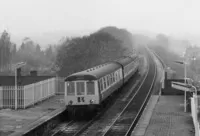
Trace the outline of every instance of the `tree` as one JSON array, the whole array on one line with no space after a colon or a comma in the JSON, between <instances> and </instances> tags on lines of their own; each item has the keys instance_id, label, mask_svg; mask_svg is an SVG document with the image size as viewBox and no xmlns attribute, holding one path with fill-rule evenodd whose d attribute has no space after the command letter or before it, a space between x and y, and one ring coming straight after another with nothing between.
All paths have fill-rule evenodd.
<instances>
[{"instance_id":1,"label":"tree","mask_svg":"<svg viewBox=\"0 0 200 136\"><path fill-rule=\"evenodd\" d=\"M45 56L51 60L52 60L53 56L53 53L51 45L49 46L48 47L45 51Z\"/></svg>"},{"instance_id":2,"label":"tree","mask_svg":"<svg viewBox=\"0 0 200 136\"><path fill-rule=\"evenodd\" d=\"M169 44L169 40L167 36L163 34L158 34L156 37L156 39L158 43L158 45L165 47L163 48L168 48Z\"/></svg>"},{"instance_id":3,"label":"tree","mask_svg":"<svg viewBox=\"0 0 200 136\"><path fill-rule=\"evenodd\" d=\"M71 39L71 42L67 41L62 44L58 50L58 52L56 58L56 65L58 66L59 72L58 74L62 76L67 76L72 73L84 70L97 65L119 58L124 55L124 48L122 45L122 41L119 40L114 37L108 33L102 32L97 32L89 36L79 37Z\"/></svg>"},{"instance_id":4,"label":"tree","mask_svg":"<svg viewBox=\"0 0 200 136\"><path fill-rule=\"evenodd\" d=\"M11 47L10 36L7 31L4 31L1 36L0 39L0 67L1 71L4 69L10 69L11 59Z\"/></svg>"},{"instance_id":5,"label":"tree","mask_svg":"<svg viewBox=\"0 0 200 136\"><path fill-rule=\"evenodd\" d=\"M188 65L188 71L190 72L189 75L189 76L195 80L195 81L199 81L200 79L199 74L200 76L200 54L199 56L200 52L200 48L196 46L193 47L191 46L187 48L186 49L185 58L186 56L188 63L187 61Z\"/></svg>"},{"instance_id":6,"label":"tree","mask_svg":"<svg viewBox=\"0 0 200 136\"><path fill-rule=\"evenodd\" d=\"M41 48L39 44L37 44L36 47L36 53L40 54L41 52Z\"/></svg>"},{"instance_id":7,"label":"tree","mask_svg":"<svg viewBox=\"0 0 200 136\"><path fill-rule=\"evenodd\" d=\"M130 50L131 50L136 47L134 39L132 34L125 29L118 29L117 27L109 26L110 27L105 27L99 30L98 32L101 33L101 32L110 34L111 35L115 38L121 41L121 46L122 46L127 49Z\"/></svg>"},{"instance_id":8,"label":"tree","mask_svg":"<svg viewBox=\"0 0 200 136\"><path fill-rule=\"evenodd\" d=\"M16 44L12 43L12 49L11 53L12 51L12 56L15 56L17 51Z\"/></svg>"}]
</instances>

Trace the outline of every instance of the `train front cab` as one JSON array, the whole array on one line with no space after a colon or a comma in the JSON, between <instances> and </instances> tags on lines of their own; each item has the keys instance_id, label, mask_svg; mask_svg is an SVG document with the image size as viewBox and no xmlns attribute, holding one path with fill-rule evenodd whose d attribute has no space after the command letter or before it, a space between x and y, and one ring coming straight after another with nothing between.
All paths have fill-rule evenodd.
<instances>
[{"instance_id":1,"label":"train front cab","mask_svg":"<svg viewBox=\"0 0 200 136\"><path fill-rule=\"evenodd\" d=\"M76 108L88 108L92 107L97 104L99 104L99 98L98 85L96 80L90 81L82 80L78 80L76 81L66 81L65 84L65 103L68 109L69 108L71 107Z\"/></svg>"}]
</instances>

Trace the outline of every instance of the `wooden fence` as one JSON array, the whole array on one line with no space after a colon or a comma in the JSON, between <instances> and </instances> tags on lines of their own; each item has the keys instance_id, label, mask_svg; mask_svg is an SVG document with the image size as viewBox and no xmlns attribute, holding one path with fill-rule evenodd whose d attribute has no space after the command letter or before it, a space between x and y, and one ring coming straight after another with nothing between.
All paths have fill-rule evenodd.
<instances>
[{"instance_id":1,"label":"wooden fence","mask_svg":"<svg viewBox=\"0 0 200 136\"><path fill-rule=\"evenodd\" d=\"M27 108L27 107L44 100L56 94L64 94L64 80L61 78L52 78L50 79L49 79L32 84L24 86L18 86L17 89L17 109L23 109ZM14 109L15 107L15 86L1 86L0 89L0 108L10 108Z\"/></svg>"}]
</instances>

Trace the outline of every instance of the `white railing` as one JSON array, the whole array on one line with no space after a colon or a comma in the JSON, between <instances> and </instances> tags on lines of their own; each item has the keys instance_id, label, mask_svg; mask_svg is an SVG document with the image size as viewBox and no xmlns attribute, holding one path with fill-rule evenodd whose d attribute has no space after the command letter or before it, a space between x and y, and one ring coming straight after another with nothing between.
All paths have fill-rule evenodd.
<instances>
[{"instance_id":1,"label":"white railing","mask_svg":"<svg viewBox=\"0 0 200 136\"><path fill-rule=\"evenodd\" d=\"M15 86L2 86L0 89L0 108L15 108ZM17 89L17 103L18 103L17 107L19 108L23 108L24 103L23 98L24 100L24 87L22 86L18 86Z\"/></svg>"},{"instance_id":2,"label":"white railing","mask_svg":"<svg viewBox=\"0 0 200 136\"><path fill-rule=\"evenodd\" d=\"M64 94L64 80L61 78L53 78L49 79L32 84L24 86L18 86L17 91L17 108L25 108L39 102L44 100L56 94ZM0 108L15 108L15 86L1 86L0 89Z\"/></svg>"},{"instance_id":3,"label":"white railing","mask_svg":"<svg viewBox=\"0 0 200 136\"><path fill-rule=\"evenodd\" d=\"M61 78L59 77L55 79L57 80L56 84L56 95L64 95L64 79L66 78Z\"/></svg>"},{"instance_id":4,"label":"white railing","mask_svg":"<svg viewBox=\"0 0 200 136\"><path fill-rule=\"evenodd\" d=\"M24 96L25 96L24 103L24 108L25 108L31 105L35 105L34 104L44 100L54 95L55 95L56 89L56 79L54 78L50 79L49 79L42 81L41 81L37 83L24 86L24 93L25 91Z\"/></svg>"},{"instance_id":5,"label":"white railing","mask_svg":"<svg viewBox=\"0 0 200 136\"><path fill-rule=\"evenodd\" d=\"M197 113L198 115L198 107L197 102L198 98L195 96L194 95L191 99L191 112L193 120L195 131L195 136L199 136L200 132L199 134L199 128L200 130L199 126L198 117Z\"/></svg>"},{"instance_id":6,"label":"white railing","mask_svg":"<svg viewBox=\"0 0 200 136\"><path fill-rule=\"evenodd\" d=\"M3 106L3 90L2 92L3 89L0 85L0 108L4 107Z\"/></svg>"}]
</instances>

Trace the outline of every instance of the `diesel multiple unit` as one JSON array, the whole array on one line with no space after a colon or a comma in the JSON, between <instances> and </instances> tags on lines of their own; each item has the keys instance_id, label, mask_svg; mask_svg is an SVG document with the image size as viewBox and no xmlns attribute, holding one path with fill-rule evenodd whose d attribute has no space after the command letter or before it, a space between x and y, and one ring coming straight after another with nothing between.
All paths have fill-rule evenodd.
<instances>
[{"instance_id":1,"label":"diesel multiple unit","mask_svg":"<svg viewBox=\"0 0 200 136\"><path fill-rule=\"evenodd\" d=\"M127 56L118 60L106 63L77 73L75 73L69 76L65 79L65 103L66 105L68 110L75 112L75 110L83 108L86 109L93 109L97 107L103 103L110 95L126 83L131 76L133 76L138 69L139 62L139 58L135 56Z\"/></svg>"}]
</instances>

